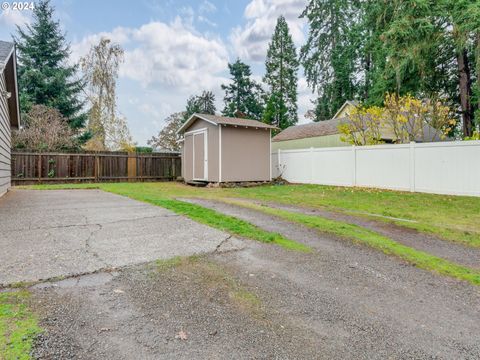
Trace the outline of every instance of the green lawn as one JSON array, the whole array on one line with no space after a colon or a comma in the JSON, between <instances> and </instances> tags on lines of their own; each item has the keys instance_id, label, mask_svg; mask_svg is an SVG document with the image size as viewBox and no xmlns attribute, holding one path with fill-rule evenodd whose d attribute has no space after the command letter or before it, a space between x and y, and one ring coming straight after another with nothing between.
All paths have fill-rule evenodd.
<instances>
[{"instance_id":1,"label":"green lawn","mask_svg":"<svg viewBox=\"0 0 480 360\"><path fill-rule=\"evenodd\" d=\"M228 189L208 188L196 188L177 183L118 183L114 184L45 185L38 186L34 188L70 188L75 187L82 188L95 187L136 198L140 197L161 198L184 197L229 198L236 197L267 201L347 212L356 212L386 216L416 221L412 222L383 219L404 226L428 233L434 234L447 240L464 243L471 246L480 247L480 198L401 192L367 189L350 188L314 185L288 185L282 186L272 185L249 188L234 188Z\"/></svg>"},{"instance_id":2,"label":"green lawn","mask_svg":"<svg viewBox=\"0 0 480 360\"><path fill-rule=\"evenodd\" d=\"M29 359L33 341L36 335L42 332L37 323L37 319L34 315L28 308L28 299L30 295L26 290L21 291L0 293L0 359L11 360L18 360Z\"/></svg>"}]
</instances>

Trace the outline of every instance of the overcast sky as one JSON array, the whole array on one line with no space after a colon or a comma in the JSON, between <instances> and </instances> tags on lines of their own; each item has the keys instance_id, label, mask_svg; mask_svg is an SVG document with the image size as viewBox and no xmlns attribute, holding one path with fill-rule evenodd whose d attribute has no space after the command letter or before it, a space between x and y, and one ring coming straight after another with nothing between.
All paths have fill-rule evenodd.
<instances>
[{"instance_id":1,"label":"overcast sky","mask_svg":"<svg viewBox=\"0 0 480 360\"><path fill-rule=\"evenodd\" d=\"M218 112L223 108L223 93L219 85L228 81L227 63L239 58L251 66L255 78L260 81L264 73L264 61L267 48L278 16L285 15L297 48L305 41L306 21L298 18L306 4L306 0L277 0L225 1L201 0L197 1L149 0L130 1L108 0L51 0L70 44L74 61L87 52L91 44L96 43L103 36L107 36L125 48L125 62L121 65L118 87L118 110L127 117L132 136L139 145L144 145L148 139L162 128L165 118L171 113L183 110L188 96L199 93L204 89L213 91L216 95ZM10 40L16 24L21 25L30 22L30 11L0 11L0 40ZM314 98L306 85L303 75L303 69L299 70L299 119L301 123L306 122L304 114L311 106L310 99Z\"/></svg>"}]
</instances>

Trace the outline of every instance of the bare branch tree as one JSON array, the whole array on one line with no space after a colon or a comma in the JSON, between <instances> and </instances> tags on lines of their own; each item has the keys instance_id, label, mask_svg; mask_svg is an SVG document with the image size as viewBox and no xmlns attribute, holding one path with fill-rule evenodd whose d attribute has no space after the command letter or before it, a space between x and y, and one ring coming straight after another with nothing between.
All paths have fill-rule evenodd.
<instances>
[{"instance_id":1,"label":"bare branch tree","mask_svg":"<svg viewBox=\"0 0 480 360\"><path fill-rule=\"evenodd\" d=\"M26 125L24 129L12 132L12 148L23 148L31 150L46 151L54 151L63 150L75 147L76 143L73 130L68 126L68 122L57 109L52 108L42 105L33 105L30 111L26 114L24 118Z\"/></svg>"}]
</instances>

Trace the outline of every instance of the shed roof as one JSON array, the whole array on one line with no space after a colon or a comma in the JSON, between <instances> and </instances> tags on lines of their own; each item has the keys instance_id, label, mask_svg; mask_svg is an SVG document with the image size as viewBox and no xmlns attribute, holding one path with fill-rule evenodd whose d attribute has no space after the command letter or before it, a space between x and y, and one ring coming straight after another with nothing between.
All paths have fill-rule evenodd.
<instances>
[{"instance_id":1,"label":"shed roof","mask_svg":"<svg viewBox=\"0 0 480 360\"><path fill-rule=\"evenodd\" d=\"M333 119L306 124L291 126L281 132L274 137L273 137L272 141L282 141L299 139L315 137L338 134L339 133L338 126L342 121L345 121L345 119Z\"/></svg>"},{"instance_id":2,"label":"shed roof","mask_svg":"<svg viewBox=\"0 0 480 360\"><path fill-rule=\"evenodd\" d=\"M263 123L259 121L250 119L229 117L215 115L205 114L201 114L195 113L188 119L178 131L178 133L184 132L193 122L199 119L206 121L215 125L229 125L234 126L249 127L271 129L276 129L276 127L268 124Z\"/></svg>"}]
</instances>

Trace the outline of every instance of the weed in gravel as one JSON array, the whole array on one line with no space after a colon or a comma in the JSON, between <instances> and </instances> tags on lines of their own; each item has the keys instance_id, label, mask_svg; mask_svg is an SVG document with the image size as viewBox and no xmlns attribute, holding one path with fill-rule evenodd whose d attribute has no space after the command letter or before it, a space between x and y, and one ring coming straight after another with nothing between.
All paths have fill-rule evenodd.
<instances>
[{"instance_id":1,"label":"weed in gravel","mask_svg":"<svg viewBox=\"0 0 480 360\"><path fill-rule=\"evenodd\" d=\"M243 287L239 281L232 276L221 266L203 256L194 255L187 257L175 257L164 260L157 260L155 263L155 269L163 274L174 269L178 272L186 274L188 278L195 278L195 281L202 284L207 289L211 291L216 289L227 295L228 298L239 307L253 314L260 314L261 302L257 295Z\"/></svg>"}]
</instances>

